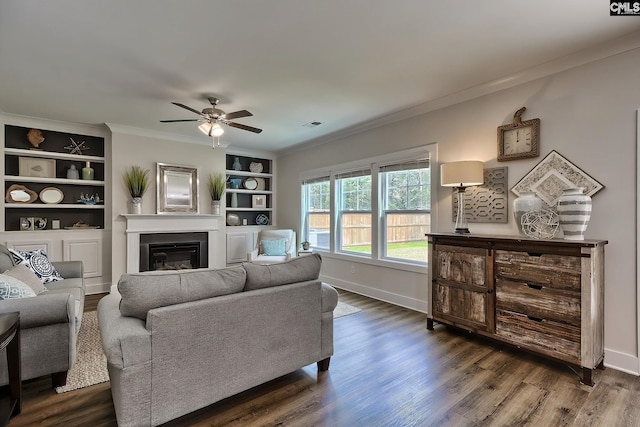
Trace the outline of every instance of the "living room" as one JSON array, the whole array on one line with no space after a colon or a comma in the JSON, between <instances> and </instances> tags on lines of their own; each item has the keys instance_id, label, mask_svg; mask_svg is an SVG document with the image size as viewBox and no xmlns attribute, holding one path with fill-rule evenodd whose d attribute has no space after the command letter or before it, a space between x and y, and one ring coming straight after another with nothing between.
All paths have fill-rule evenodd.
<instances>
[{"instance_id":1,"label":"living room","mask_svg":"<svg viewBox=\"0 0 640 427\"><path fill-rule=\"evenodd\" d=\"M100 137L105 139L105 227L97 232L103 241L101 275L87 278L89 293L107 292L127 270L127 218L129 198L120 178L127 167L139 165L152 171L153 178L142 207L144 215L156 215L156 164L163 162L197 167L200 177L199 196L201 213L210 213L209 194L204 182L207 175L227 170L227 154L273 159L276 170L274 222L280 228L301 229L301 179L306 173L405 150L423 149L429 152L434 166L462 160L481 160L486 168L508 167L508 189L512 188L553 149L605 186L593 199L593 211L585 238L607 240L605 268L605 369L640 375L640 331L637 284L638 257L637 252L637 198L627 195L637 186L638 90L634 84L640 61L640 36L632 22L636 17L612 17L601 4L598 21L613 20L623 28L612 37L595 37L591 43L575 40L577 48L551 54L542 62L513 65L509 71L477 76L474 85L432 91L425 102L385 110L385 96L378 99L380 109L365 118L354 118L350 125L315 136L309 132L289 146L266 147L253 135L233 137L239 130L227 129L229 147L211 149L211 138L203 138L192 122L158 130L158 120L188 118L190 113L169 103L177 101L198 109L208 106L202 95L218 89L221 96L235 97L232 106L219 105L227 111L250 109L256 116L240 122L262 127L267 135L270 122L250 103L244 103L254 86L227 87L221 81L208 87L151 69L130 57L131 68L117 72L132 72L131 87L120 87L123 115L148 114L126 93L144 85L145 78L167 82L167 91L146 96L163 107L160 114L153 114L153 128L137 127L115 117L92 121L81 119L61 120L47 98L38 109L37 72L47 71L47 58L24 60L32 69L24 71L35 87L13 88L15 71L3 73L1 91L13 100L20 90L32 103L0 102L2 125L17 126ZM341 289L406 308L423 318L429 308L428 271L426 267L410 268L332 252L323 253L321 279ZM540 156L502 163L497 161L496 127L511 123L515 112L526 105L524 119L541 119ZM438 170L433 169L431 231L446 232L453 230L452 192L438 185ZM471 233L504 236L518 234L515 223L511 217L507 223L470 223ZM225 267L226 229L223 218L216 234L214 268ZM266 75L297 63L278 50L276 59L262 55ZM111 79L106 62L85 67L95 72L96 79ZM164 34L158 41L158 54L177 36ZM292 114L295 126L322 118ZM100 93L93 93L82 109L100 103ZM17 232L4 230L2 242L15 241ZM95 5L81 9L88 16L100 15ZM122 25L129 26L139 11L134 9ZM25 242L43 240L37 235L22 234ZM453 59L449 68L454 75L462 68ZM64 69L48 70L64 82ZM331 91L336 108L344 101ZM20 39L3 37L3 47ZM355 315L342 319L358 327ZM277 116L280 101L274 98L272 108ZM103 48L106 59L111 53L106 39ZM0 5L2 21L11 17ZM193 125L190 135L176 133ZM412 67L406 56L401 55L405 68ZM304 88L299 86L300 98L308 98ZM141 38L156 36L150 28ZM199 28L203 41L209 28ZM391 42L385 53L393 57ZM228 4L219 11L232 13ZM27 10L21 10L23 20L28 16ZM325 86L318 73L318 86ZM516 197L509 191L509 203ZM62 259L61 251L51 255ZM551 41L544 46L552 51ZM217 40L226 41L221 33Z\"/></svg>"}]
</instances>

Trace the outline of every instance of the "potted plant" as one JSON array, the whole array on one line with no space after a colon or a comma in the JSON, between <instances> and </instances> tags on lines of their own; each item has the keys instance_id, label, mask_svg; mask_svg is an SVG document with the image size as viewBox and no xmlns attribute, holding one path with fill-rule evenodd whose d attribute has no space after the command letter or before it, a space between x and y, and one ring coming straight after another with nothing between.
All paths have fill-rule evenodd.
<instances>
[{"instance_id":1,"label":"potted plant","mask_svg":"<svg viewBox=\"0 0 640 427\"><path fill-rule=\"evenodd\" d=\"M226 177L221 173L216 174L209 174L207 183L209 191L212 201L212 214L216 215L220 215L220 201L226 189Z\"/></svg>"},{"instance_id":2,"label":"potted plant","mask_svg":"<svg viewBox=\"0 0 640 427\"><path fill-rule=\"evenodd\" d=\"M130 213L137 214L142 214L142 198L149 186L149 169L144 169L138 165L133 165L125 170L123 177L124 183L131 197L131 208Z\"/></svg>"}]
</instances>

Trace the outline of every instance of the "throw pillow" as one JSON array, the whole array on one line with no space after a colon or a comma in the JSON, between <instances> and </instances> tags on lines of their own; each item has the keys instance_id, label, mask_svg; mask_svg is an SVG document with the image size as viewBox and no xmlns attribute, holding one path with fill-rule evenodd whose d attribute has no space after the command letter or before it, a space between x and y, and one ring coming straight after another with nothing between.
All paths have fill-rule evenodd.
<instances>
[{"instance_id":1,"label":"throw pillow","mask_svg":"<svg viewBox=\"0 0 640 427\"><path fill-rule=\"evenodd\" d=\"M244 263L243 265L246 271L246 283L243 291L252 290L318 279L322 261L319 253L306 256L293 258L285 262L267 265L262 265L250 263Z\"/></svg>"},{"instance_id":2,"label":"throw pillow","mask_svg":"<svg viewBox=\"0 0 640 427\"><path fill-rule=\"evenodd\" d=\"M12 299L30 297L35 297L36 295L34 291L26 284L15 278L4 274L0 274L0 299L4 300L7 299Z\"/></svg>"},{"instance_id":3,"label":"throw pillow","mask_svg":"<svg viewBox=\"0 0 640 427\"><path fill-rule=\"evenodd\" d=\"M279 239L265 239L261 240L262 251L260 252L264 255L271 256L286 256L286 238L281 238Z\"/></svg>"},{"instance_id":4,"label":"throw pillow","mask_svg":"<svg viewBox=\"0 0 640 427\"><path fill-rule=\"evenodd\" d=\"M43 284L39 277L30 269L24 265L17 265L8 270L4 272L4 275L12 277L26 284L38 295L49 290L43 285Z\"/></svg>"},{"instance_id":5,"label":"throw pillow","mask_svg":"<svg viewBox=\"0 0 640 427\"><path fill-rule=\"evenodd\" d=\"M12 255L17 266L18 265L24 265L34 272L39 277L43 284L63 279L54 267L49 260L45 251L41 249L38 249L30 251L22 251L13 249L9 249Z\"/></svg>"}]
</instances>

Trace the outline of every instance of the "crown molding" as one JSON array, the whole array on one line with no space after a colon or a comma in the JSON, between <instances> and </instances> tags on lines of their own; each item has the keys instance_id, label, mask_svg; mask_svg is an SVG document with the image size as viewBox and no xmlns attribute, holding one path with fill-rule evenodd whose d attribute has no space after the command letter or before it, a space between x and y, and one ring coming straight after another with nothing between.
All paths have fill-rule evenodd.
<instances>
[{"instance_id":1,"label":"crown molding","mask_svg":"<svg viewBox=\"0 0 640 427\"><path fill-rule=\"evenodd\" d=\"M37 128L45 128L49 130L61 132L81 134L106 138L110 136L110 132L104 124L94 125L59 121L55 120L15 114L0 111L0 118L4 123L19 126Z\"/></svg>"},{"instance_id":2,"label":"crown molding","mask_svg":"<svg viewBox=\"0 0 640 427\"><path fill-rule=\"evenodd\" d=\"M390 113L326 135L303 142L297 145L276 151L277 156L286 155L306 150L343 139L350 136L393 123L411 118L467 101L526 83L593 62L640 48L640 30L619 38L600 43L570 55L558 58L504 77L500 78L402 110L394 113Z\"/></svg>"},{"instance_id":3,"label":"crown molding","mask_svg":"<svg viewBox=\"0 0 640 427\"><path fill-rule=\"evenodd\" d=\"M168 140L183 143L188 143L206 146L211 145L209 137L199 138L166 132L164 132L113 123L105 123L112 133L117 133L159 139ZM228 143L221 142L219 147L224 149L228 147Z\"/></svg>"}]
</instances>

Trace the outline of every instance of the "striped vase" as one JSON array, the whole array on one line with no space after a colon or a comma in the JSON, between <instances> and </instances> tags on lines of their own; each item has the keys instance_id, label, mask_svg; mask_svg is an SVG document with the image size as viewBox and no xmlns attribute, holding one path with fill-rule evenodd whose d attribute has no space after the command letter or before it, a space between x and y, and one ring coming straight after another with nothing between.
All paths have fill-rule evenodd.
<instances>
[{"instance_id":1,"label":"striped vase","mask_svg":"<svg viewBox=\"0 0 640 427\"><path fill-rule=\"evenodd\" d=\"M588 225L590 219L592 208L592 201L590 196L584 194L584 188L572 188L564 190L562 194L558 199L558 204L557 208L559 216L559 221L563 231L565 240L584 240L584 233Z\"/></svg>"}]
</instances>

